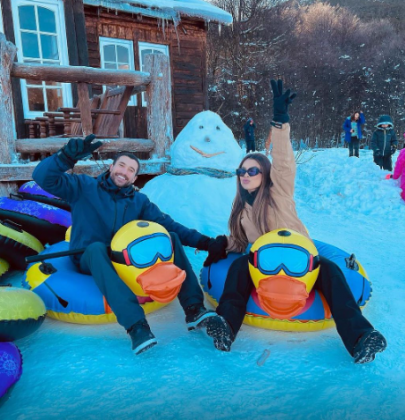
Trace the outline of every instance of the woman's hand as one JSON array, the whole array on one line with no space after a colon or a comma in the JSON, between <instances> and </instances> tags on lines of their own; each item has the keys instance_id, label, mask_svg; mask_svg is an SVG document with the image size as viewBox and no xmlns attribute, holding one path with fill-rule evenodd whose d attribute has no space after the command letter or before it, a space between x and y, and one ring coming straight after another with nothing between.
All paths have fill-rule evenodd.
<instances>
[{"instance_id":1,"label":"woman's hand","mask_svg":"<svg viewBox=\"0 0 405 420\"><path fill-rule=\"evenodd\" d=\"M227 238L225 235L221 235L216 238L211 240L208 246L208 256L204 262L205 267L209 266L214 263L216 263L222 259L224 259L227 257L226 248L228 244Z\"/></svg>"}]
</instances>

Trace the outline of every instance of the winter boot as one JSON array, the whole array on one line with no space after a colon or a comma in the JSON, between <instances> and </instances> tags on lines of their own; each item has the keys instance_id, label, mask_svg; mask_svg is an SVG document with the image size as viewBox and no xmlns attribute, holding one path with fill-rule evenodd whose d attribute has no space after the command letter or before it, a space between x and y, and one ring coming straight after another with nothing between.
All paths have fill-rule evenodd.
<instances>
[{"instance_id":1,"label":"winter boot","mask_svg":"<svg viewBox=\"0 0 405 420\"><path fill-rule=\"evenodd\" d=\"M132 342L132 349L136 355L137 355L143 352L157 344L157 341L154 335L151 331L148 323L145 318L137 322L131 327L127 331L131 338Z\"/></svg>"},{"instance_id":2,"label":"winter boot","mask_svg":"<svg viewBox=\"0 0 405 420\"><path fill-rule=\"evenodd\" d=\"M376 354L384 351L387 346L386 340L381 333L376 330L371 331L366 333L361 336L355 346L353 353L354 360L356 364L362 364L372 362L375 358Z\"/></svg>"},{"instance_id":3,"label":"winter boot","mask_svg":"<svg viewBox=\"0 0 405 420\"><path fill-rule=\"evenodd\" d=\"M205 325L207 319L211 317L217 316L216 312L211 310L207 310L202 304L193 304L195 305L188 306L185 310L186 319L185 320L189 331L194 329Z\"/></svg>"},{"instance_id":4,"label":"winter boot","mask_svg":"<svg viewBox=\"0 0 405 420\"><path fill-rule=\"evenodd\" d=\"M218 315L219 316L209 318L206 323L207 327L207 334L214 339L214 346L219 350L229 352L232 344L235 338L235 335L231 327L228 323L223 317Z\"/></svg>"}]
</instances>

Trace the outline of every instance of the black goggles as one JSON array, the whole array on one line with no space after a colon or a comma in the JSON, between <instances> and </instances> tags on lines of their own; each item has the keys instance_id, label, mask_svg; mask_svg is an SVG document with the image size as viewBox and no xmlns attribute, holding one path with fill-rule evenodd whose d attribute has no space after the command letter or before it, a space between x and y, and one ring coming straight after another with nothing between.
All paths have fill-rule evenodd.
<instances>
[{"instance_id":1,"label":"black goggles","mask_svg":"<svg viewBox=\"0 0 405 420\"><path fill-rule=\"evenodd\" d=\"M236 169L236 175L240 177L242 177L247 173L250 177L255 176L262 172L259 168L255 167L252 167L246 170L245 168L240 168Z\"/></svg>"}]
</instances>

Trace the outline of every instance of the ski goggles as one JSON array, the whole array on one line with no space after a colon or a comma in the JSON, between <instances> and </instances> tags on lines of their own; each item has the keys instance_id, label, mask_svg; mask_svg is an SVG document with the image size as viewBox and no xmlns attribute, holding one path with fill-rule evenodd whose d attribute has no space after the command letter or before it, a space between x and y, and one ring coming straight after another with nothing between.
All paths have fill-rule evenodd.
<instances>
[{"instance_id":1,"label":"ski goggles","mask_svg":"<svg viewBox=\"0 0 405 420\"><path fill-rule=\"evenodd\" d=\"M173 254L173 249L170 237L162 233L157 233L146 236L144 236L135 240L128 244L127 248L121 251L112 251L111 254L112 261L121 264L129 266L132 265L138 268L144 268L154 265L159 258L162 261L169 261Z\"/></svg>"},{"instance_id":2,"label":"ski goggles","mask_svg":"<svg viewBox=\"0 0 405 420\"><path fill-rule=\"evenodd\" d=\"M319 255L315 257L303 248L295 245L283 244L270 244L263 246L256 251L249 253L249 261L254 267L259 269L261 273L268 275L276 275L282 270L288 275L292 277L303 277L303 276L319 267L320 259Z\"/></svg>"},{"instance_id":3,"label":"ski goggles","mask_svg":"<svg viewBox=\"0 0 405 420\"><path fill-rule=\"evenodd\" d=\"M250 169L240 168L236 169L236 175L240 177L243 177L246 173L251 177L255 176L262 172L259 168L255 167L248 168Z\"/></svg>"}]
</instances>

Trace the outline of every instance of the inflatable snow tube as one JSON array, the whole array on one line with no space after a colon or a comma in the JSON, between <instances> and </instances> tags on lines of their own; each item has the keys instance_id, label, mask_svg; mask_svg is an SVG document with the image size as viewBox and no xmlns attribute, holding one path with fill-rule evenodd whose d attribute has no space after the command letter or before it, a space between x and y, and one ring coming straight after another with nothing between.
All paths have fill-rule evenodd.
<instances>
[{"instance_id":1,"label":"inflatable snow tube","mask_svg":"<svg viewBox=\"0 0 405 420\"><path fill-rule=\"evenodd\" d=\"M68 211L46 204L24 199L15 200L5 197L0 197L0 218L8 219L21 225L23 229L40 240L44 244L48 243L52 244L63 240L65 235L66 230L71 224L71 215Z\"/></svg>"},{"instance_id":2,"label":"inflatable snow tube","mask_svg":"<svg viewBox=\"0 0 405 420\"><path fill-rule=\"evenodd\" d=\"M23 363L21 354L18 348L13 343L1 342L0 343L0 407L6 396L10 393L12 386L20 379L22 372L22 365Z\"/></svg>"},{"instance_id":3,"label":"inflatable snow tube","mask_svg":"<svg viewBox=\"0 0 405 420\"><path fill-rule=\"evenodd\" d=\"M19 270L26 270L27 264L25 261L25 257L36 255L44 249L40 241L28 233L22 230L20 226L9 220L0 221L0 256L6 259L11 266Z\"/></svg>"},{"instance_id":4,"label":"inflatable snow tube","mask_svg":"<svg viewBox=\"0 0 405 420\"><path fill-rule=\"evenodd\" d=\"M116 317L98 288L92 276L80 273L69 257L61 257L50 260L46 263L35 263L30 266L25 275L24 285L41 297L45 304L49 317L65 322L83 324L96 324L116 322ZM136 296L146 314L165 306L149 297ZM69 243L64 241L48 247L42 254L65 251L69 250ZM54 294L65 301L65 308L62 304Z\"/></svg>"},{"instance_id":5,"label":"inflatable snow tube","mask_svg":"<svg viewBox=\"0 0 405 420\"><path fill-rule=\"evenodd\" d=\"M299 314L287 319L272 318L261 306L256 289L254 288L248 302L244 323L252 326L274 330L293 331L315 331L330 328L335 325L328 306L322 293L315 289L311 290L304 306ZM364 307L371 296L371 284L364 269L359 262L346 252L334 246L315 240L314 243L320 255L329 259L337 264L343 272L356 301L360 307ZM216 307L222 294L227 273L233 261L243 254L229 253L227 258L202 269L200 279L202 287L209 301Z\"/></svg>"},{"instance_id":6,"label":"inflatable snow tube","mask_svg":"<svg viewBox=\"0 0 405 420\"><path fill-rule=\"evenodd\" d=\"M4 275L9 269L9 263L5 260L2 258L0 258L0 277ZM0 254L1 256L1 251Z\"/></svg>"},{"instance_id":7,"label":"inflatable snow tube","mask_svg":"<svg viewBox=\"0 0 405 420\"><path fill-rule=\"evenodd\" d=\"M25 183L19 188L18 193L24 198L29 200L36 201L42 203L47 204L69 211L71 210L70 204L64 200L49 193L44 190L34 181L30 181Z\"/></svg>"},{"instance_id":8,"label":"inflatable snow tube","mask_svg":"<svg viewBox=\"0 0 405 420\"><path fill-rule=\"evenodd\" d=\"M0 287L0 342L12 341L23 338L33 333L40 327L44 320L46 315L46 309L43 301L34 293L28 290L12 287Z\"/></svg>"}]
</instances>

